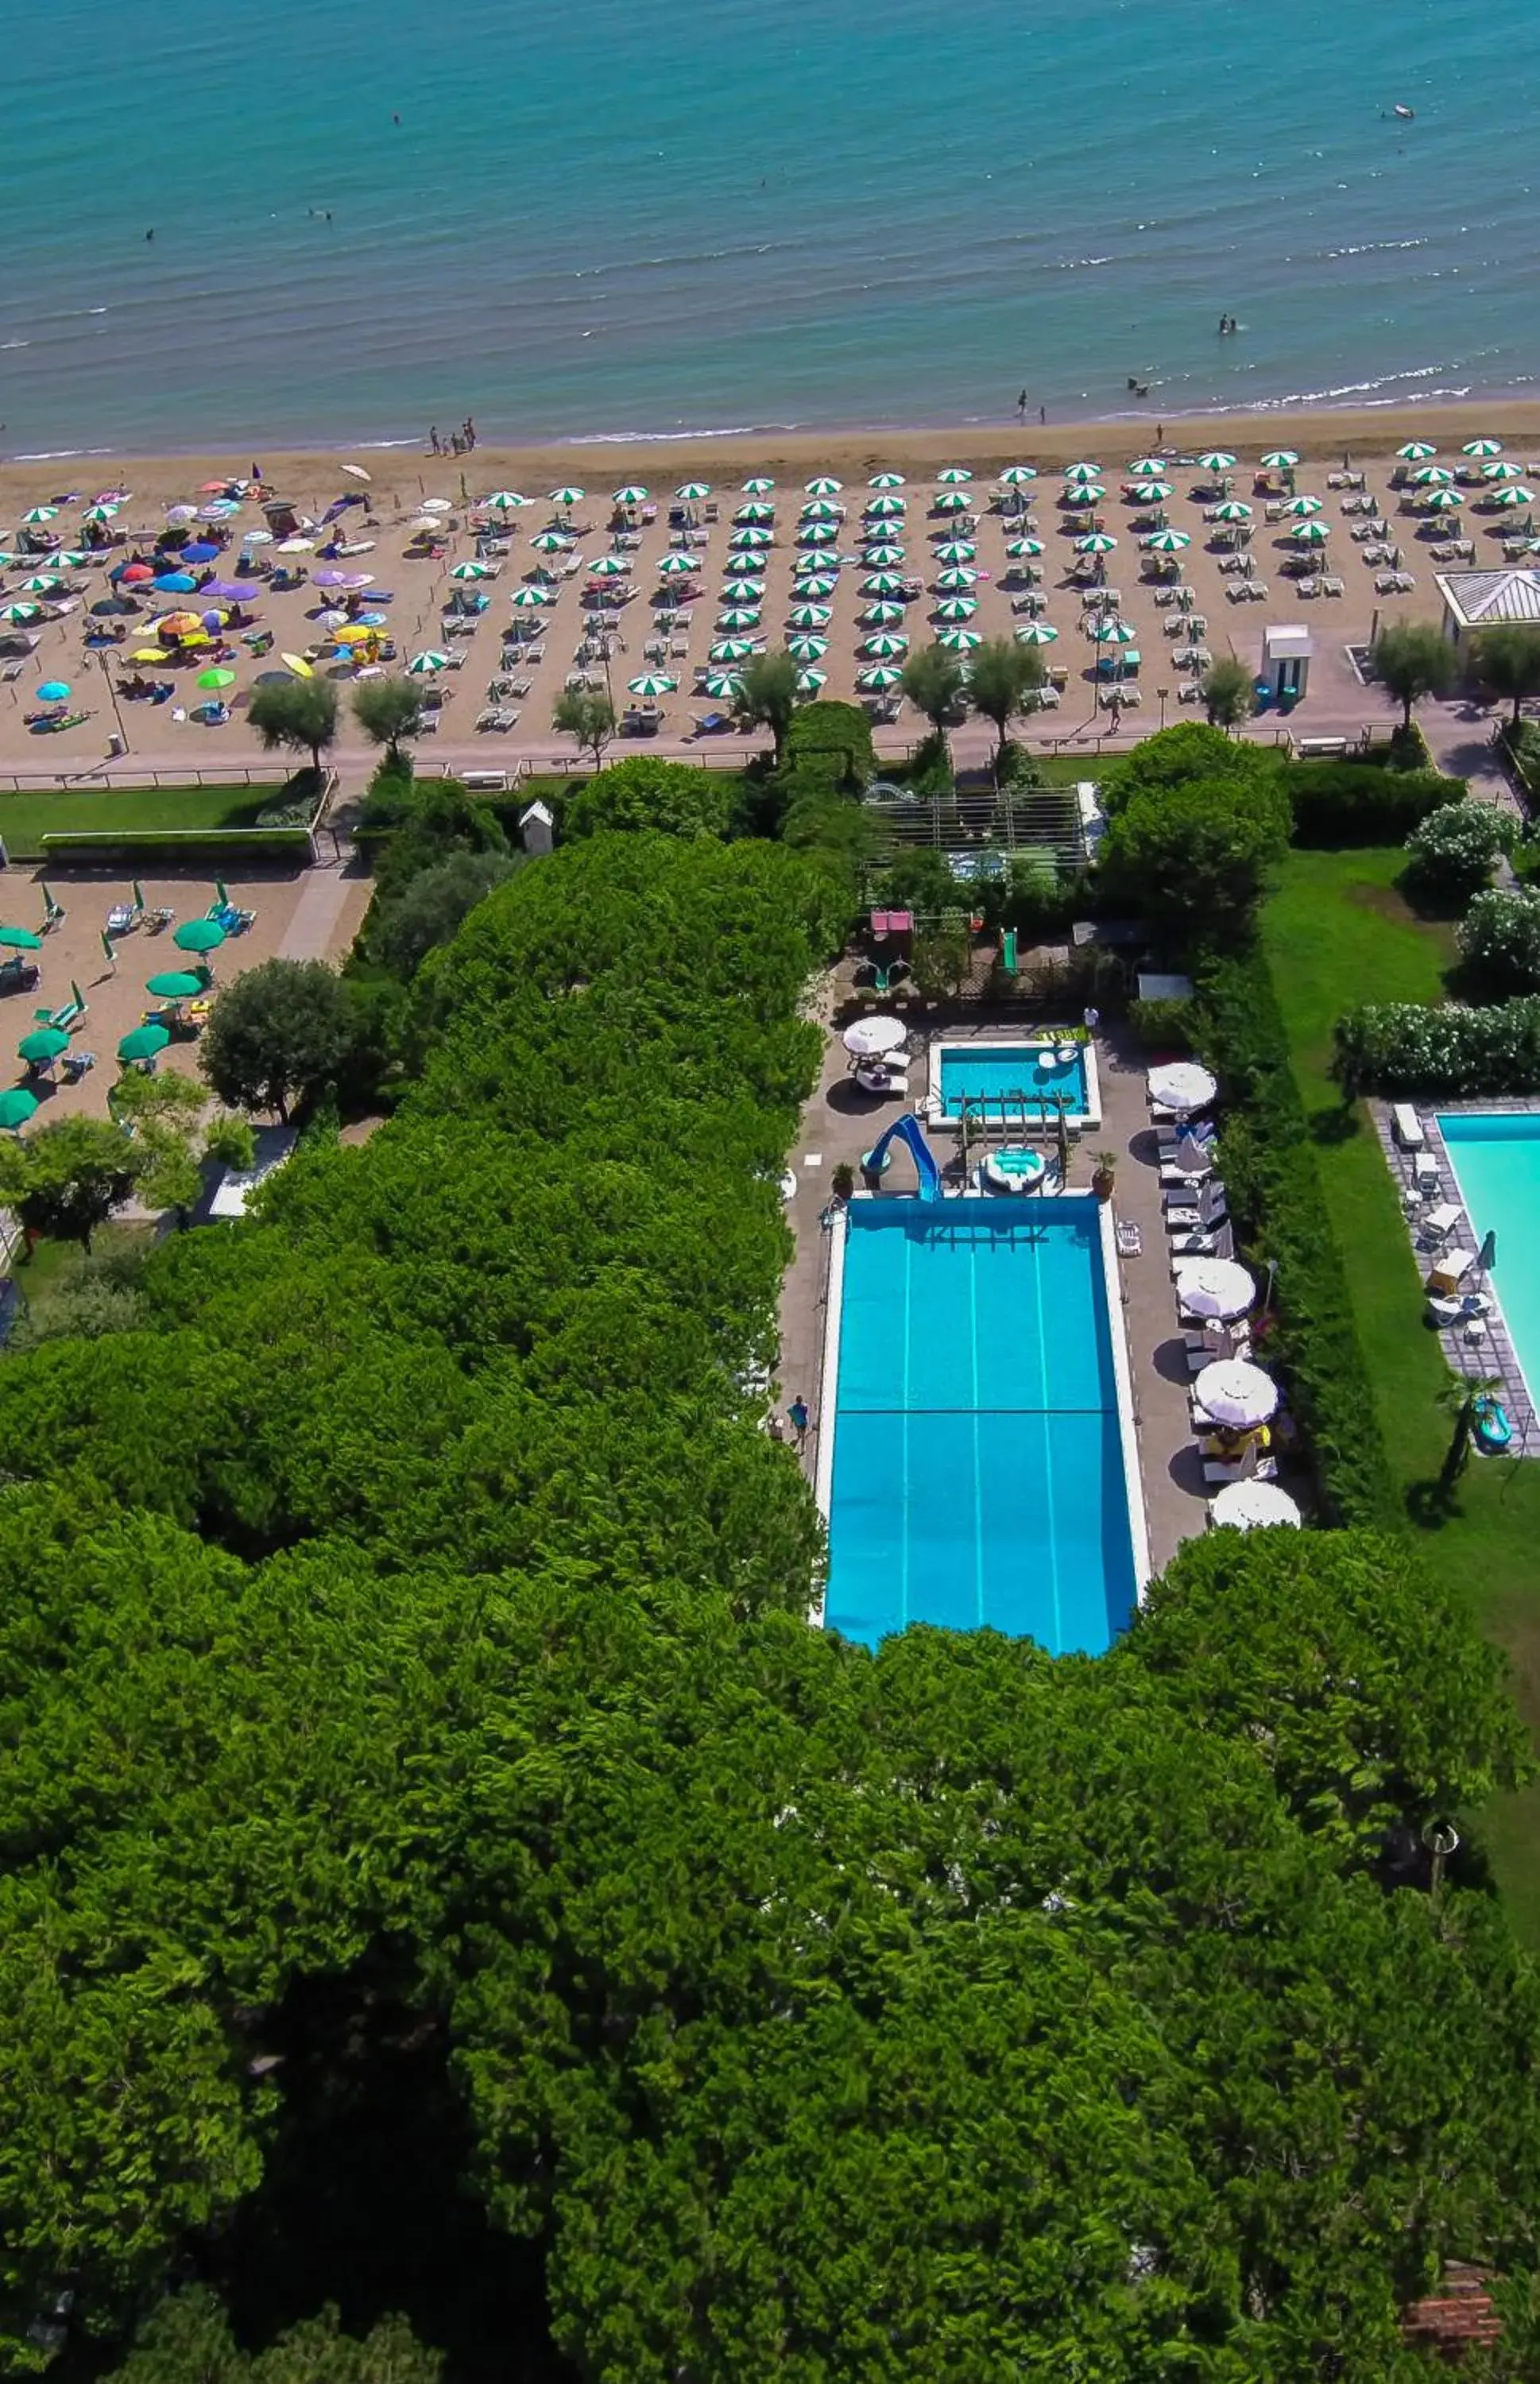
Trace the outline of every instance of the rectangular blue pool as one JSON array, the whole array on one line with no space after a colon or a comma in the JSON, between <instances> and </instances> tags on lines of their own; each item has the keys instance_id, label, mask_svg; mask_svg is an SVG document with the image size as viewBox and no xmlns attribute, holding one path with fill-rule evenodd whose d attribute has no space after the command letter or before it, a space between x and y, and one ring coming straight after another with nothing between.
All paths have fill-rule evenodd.
<instances>
[{"instance_id":1,"label":"rectangular blue pool","mask_svg":"<svg viewBox=\"0 0 1540 2384\"><path fill-rule=\"evenodd\" d=\"M1533 1404L1540 1405L1540 1113L1456 1113L1439 1115L1438 1123L1462 1200L1478 1243L1491 1231L1497 1235L1497 1261L1488 1288L1497 1298Z\"/></svg>"},{"instance_id":2,"label":"rectangular blue pool","mask_svg":"<svg viewBox=\"0 0 1540 2384\"><path fill-rule=\"evenodd\" d=\"M979 1039L938 1044L934 1054L932 1082L935 1107L942 1120L956 1122L964 1101L983 1104L989 1118L1019 1116L1025 1104L1034 1123L1041 1113L1037 1105L1044 1096L1062 1096L1067 1115L1090 1124L1099 1122L1099 1099L1089 1047L1080 1044L1010 1043Z\"/></svg>"},{"instance_id":3,"label":"rectangular blue pool","mask_svg":"<svg viewBox=\"0 0 1540 2384\"><path fill-rule=\"evenodd\" d=\"M1029 1213L981 1198L930 1203L886 1197L850 1204L843 1261L828 1496L831 1565L825 1621L868 1645L914 1621L1031 1636L1050 1651L1102 1652L1131 1618L1142 1572L1142 1509L1136 1536L1124 1457L1101 1235L1101 1205L1087 1197L1032 1202Z\"/></svg>"}]
</instances>

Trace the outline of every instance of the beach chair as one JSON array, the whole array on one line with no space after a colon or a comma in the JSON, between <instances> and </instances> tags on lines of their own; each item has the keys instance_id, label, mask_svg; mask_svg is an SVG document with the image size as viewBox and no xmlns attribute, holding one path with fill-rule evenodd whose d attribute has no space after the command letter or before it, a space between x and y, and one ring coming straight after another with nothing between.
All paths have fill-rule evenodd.
<instances>
[{"instance_id":1,"label":"beach chair","mask_svg":"<svg viewBox=\"0 0 1540 2384\"><path fill-rule=\"evenodd\" d=\"M1203 1462L1204 1480L1208 1484L1222 1485L1246 1479L1253 1479L1272 1481L1276 1479L1277 1468L1275 1459L1264 1456L1250 1463L1241 1458L1230 1462L1205 1457Z\"/></svg>"}]
</instances>

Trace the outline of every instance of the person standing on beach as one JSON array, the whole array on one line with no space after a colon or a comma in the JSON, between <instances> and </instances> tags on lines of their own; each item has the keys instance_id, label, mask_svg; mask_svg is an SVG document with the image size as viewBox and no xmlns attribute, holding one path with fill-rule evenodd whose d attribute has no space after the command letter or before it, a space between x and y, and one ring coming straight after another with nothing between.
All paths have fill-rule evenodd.
<instances>
[{"instance_id":1,"label":"person standing on beach","mask_svg":"<svg viewBox=\"0 0 1540 2384\"><path fill-rule=\"evenodd\" d=\"M1020 392L1017 403L1018 418L1025 423L1027 406L1027 393L1025 388Z\"/></svg>"},{"instance_id":2,"label":"person standing on beach","mask_svg":"<svg viewBox=\"0 0 1540 2384\"><path fill-rule=\"evenodd\" d=\"M1039 409L1039 424L1046 426L1047 417L1046 411L1046 406L1040 404Z\"/></svg>"},{"instance_id":3,"label":"person standing on beach","mask_svg":"<svg viewBox=\"0 0 1540 2384\"><path fill-rule=\"evenodd\" d=\"M436 424L430 428L430 452L435 455L441 453L441 439Z\"/></svg>"}]
</instances>

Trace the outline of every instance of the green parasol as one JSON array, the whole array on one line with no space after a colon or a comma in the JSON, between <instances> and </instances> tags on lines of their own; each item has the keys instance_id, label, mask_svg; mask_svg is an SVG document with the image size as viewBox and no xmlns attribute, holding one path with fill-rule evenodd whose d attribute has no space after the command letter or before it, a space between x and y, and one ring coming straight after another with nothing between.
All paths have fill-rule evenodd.
<instances>
[{"instance_id":1,"label":"green parasol","mask_svg":"<svg viewBox=\"0 0 1540 2384\"><path fill-rule=\"evenodd\" d=\"M674 692L677 686L677 678L666 674L645 672L627 681L630 693L644 699L653 699Z\"/></svg>"},{"instance_id":2,"label":"green parasol","mask_svg":"<svg viewBox=\"0 0 1540 2384\"><path fill-rule=\"evenodd\" d=\"M69 1048L69 1036L64 1029L45 1025L34 1029L22 1038L18 1047L18 1056L30 1064L40 1065L51 1062Z\"/></svg>"},{"instance_id":3,"label":"green parasol","mask_svg":"<svg viewBox=\"0 0 1540 2384\"><path fill-rule=\"evenodd\" d=\"M169 1032L164 1025L151 1022L143 1024L124 1036L118 1045L117 1055L121 1063L133 1064L156 1058L168 1046L171 1039Z\"/></svg>"},{"instance_id":4,"label":"green parasol","mask_svg":"<svg viewBox=\"0 0 1540 2384\"><path fill-rule=\"evenodd\" d=\"M39 1107L38 1098L24 1087L18 1086L0 1091L0 1130L14 1132L29 1122Z\"/></svg>"},{"instance_id":5,"label":"green parasol","mask_svg":"<svg viewBox=\"0 0 1540 2384\"><path fill-rule=\"evenodd\" d=\"M174 930L172 940L178 950L202 954L217 950L226 939L226 930L218 922L208 918L194 918L185 922Z\"/></svg>"},{"instance_id":6,"label":"green parasol","mask_svg":"<svg viewBox=\"0 0 1540 2384\"><path fill-rule=\"evenodd\" d=\"M42 949L42 939L39 935L19 926L9 925L0 925L0 946L20 950L36 950Z\"/></svg>"},{"instance_id":7,"label":"green parasol","mask_svg":"<svg viewBox=\"0 0 1540 2384\"><path fill-rule=\"evenodd\" d=\"M172 970L159 973L146 982L146 990L156 999L177 1001L194 999L208 989L205 976L188 972Z\"/></svg>"}]
</instances>

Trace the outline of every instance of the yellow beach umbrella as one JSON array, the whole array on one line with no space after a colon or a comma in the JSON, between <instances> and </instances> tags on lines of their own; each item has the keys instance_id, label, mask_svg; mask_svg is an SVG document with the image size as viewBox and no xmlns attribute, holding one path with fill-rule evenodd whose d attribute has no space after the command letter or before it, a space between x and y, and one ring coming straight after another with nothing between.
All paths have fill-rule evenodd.
<instances>
[{"instance_id":1,"label":"yellow beach umbrella","mask_svg":"<svg viewBox=\"0 0 1540 2384\"><path fill-rule=\"evenodd\" d=\"M377 633L366 625L351 624L338 628L334 633L335 641L340 644L356 644L373 640Z\"/></svg>"},{"instance_id":2,"label":"yellow beach umbrella","mask_svg":"<svg viewBox=\"0 0 1540 2384\"><path fill-rule=\"evenodd\" d=\"M314 677L312 665L304 657L284 651L280 655L281 662L295 676L304 678Z\"/></svg>"},{"instance_id":3,"label":"yellow beach umbrella","mask_svg":"<svg viewBox=\"0 0 1540 2384\"><path fill-rule=\"evenodd\" d=\"M129 658L135 664L164 664L168 658L166 652L162 647L143 647L134 651Z\"/></svg>"}]
</instances>

